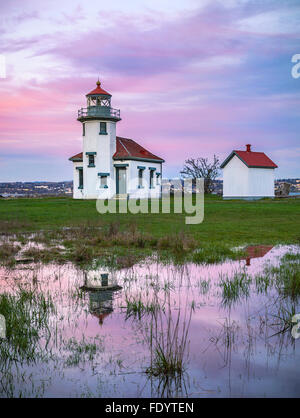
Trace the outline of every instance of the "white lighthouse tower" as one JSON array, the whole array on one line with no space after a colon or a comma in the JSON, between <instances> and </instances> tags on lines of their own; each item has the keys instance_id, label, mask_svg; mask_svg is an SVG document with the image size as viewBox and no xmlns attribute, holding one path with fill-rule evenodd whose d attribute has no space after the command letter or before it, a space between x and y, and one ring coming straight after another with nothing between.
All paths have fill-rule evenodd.
<instances>
[{"instance_id":1,"label":"white lighthouse tower","mask_svg":"<svg viewBox=\"0 0 300 418\"><path fill-rule=\"evenodd\" d=\"M115 189L111 187L115 184L114 178L113 161L113 156L116 151L116 123L121 120L120 115L120 110L111 108L111 94L101 88L101 84L98 79L96 88L86 95L87 101L87 108L81 108L78 112L78 119L82 124L83 148L82 159L82 163L73 169L79 172L76 176L75 172L73 177L78 179L78 185L74 189L78 198L87 198L91 199L99 197L99 188L107 189L110 183L110 194L115 195ZM82 176L80 175L80 170L82 170Z\"/></svg>"},{"instance_id":2,"label":"white lighthouse tower","mask_svg":"<svg viewBox=\"0 0 300 418\"><path fill-rule=\"evenodd\" d=\"M86 95L88 107L79 109L77 119L82 125L83 151L73 156L69 160L73 162L73 197L77 199L102 199L111 198L115 195L140 198L151 196L160 196L163 159L153 154L131 139L116 136L116 125L120 119L120 110L111 108L111 94L103 89L98 79L96 88Z\"/></svg>"}]
</instances>

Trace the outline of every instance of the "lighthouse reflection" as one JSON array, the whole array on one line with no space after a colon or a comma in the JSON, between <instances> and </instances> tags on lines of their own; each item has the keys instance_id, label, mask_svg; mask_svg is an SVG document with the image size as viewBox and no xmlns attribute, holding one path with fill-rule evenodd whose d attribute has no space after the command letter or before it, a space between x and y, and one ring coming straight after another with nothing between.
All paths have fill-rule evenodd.
<instances>
[{"instance_id":1,"label":"lighthouse reflection","mask_svg":"<svg viewBox=\"0 0 300 418\"><path fill-rule=\"evenodd\" d=\"M103 323L105 318L109 316L113 311L113 291L106 291L96 292L90 291L89 294L89 310L91 314L99 319L99 324L102 325Z\"/></svg>"},{"instance_id":2,"label":"lighthouse reflection","mask_svg":"<svg viewBox=\"0 0 300 418\"><path fill-rule=\"evenodd\" d=\"M110 315L113 311L113 302L115 293L122 289L122 287L118 285L115 278L112 273L105 271L96 271L89 271L85 273L84 285L80 288L88 292L89 296L89 310L91 314L99 319L99 323L101 326L104 322L104 319Z\"/></svg>"}]
</instances>

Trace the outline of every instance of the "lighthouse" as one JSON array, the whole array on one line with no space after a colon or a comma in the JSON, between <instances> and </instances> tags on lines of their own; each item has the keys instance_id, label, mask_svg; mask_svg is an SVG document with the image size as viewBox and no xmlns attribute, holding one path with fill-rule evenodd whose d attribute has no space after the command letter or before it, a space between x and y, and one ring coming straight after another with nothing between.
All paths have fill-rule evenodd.
<instances>
[{"instance_id":1,"label":"lighthouse","mask_svg":"<svg viewBox=\"0 0 300 418\"><path fill-rule=\"evenodd\" d=\"M84 199L111 198L115 196L122 196L139 198L154 197L160 197L163 159L151 153L132 139L116 136L117 124L121 119L119 109L112 108L111 103L112 95L102 88L100 81L98 79L95 89L86 94L86 107L79 109L77 119L82 125L82 151L68 159L73 162L73 198L78 199Z\"/></svg>"}]
</instances>

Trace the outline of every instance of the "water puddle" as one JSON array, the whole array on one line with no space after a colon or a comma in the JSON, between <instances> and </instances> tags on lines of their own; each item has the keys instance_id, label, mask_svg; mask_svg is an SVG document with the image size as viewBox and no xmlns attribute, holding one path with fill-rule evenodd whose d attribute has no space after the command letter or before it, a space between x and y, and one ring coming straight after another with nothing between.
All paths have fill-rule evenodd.
<instances>
[{"instance_id":1,"label":"water puddle","mask_svg":"<svg viewBox=\"0 0 300 418\"><path fill-rule=\"evenodd\" d=\"M119 271L101 269L82 271L70 263L63 265L24 264L12 269L0 268L0 295L7 295L1 306L4 312L8 305L16 307L14 316L10 320L16 335L0 341L0 396L93 397L243 397L247 396L288 397L300 395L300 341L292 337L287 319L291 313L300 313L299 300L292 294L285 294L272 269L279 267L284 254L300 251L296 246L259 246L247 248L247 256L243 260L211 265L198 265L190 263L181 266L160 264L152 259Z\"/></svg>"}]
</instances>

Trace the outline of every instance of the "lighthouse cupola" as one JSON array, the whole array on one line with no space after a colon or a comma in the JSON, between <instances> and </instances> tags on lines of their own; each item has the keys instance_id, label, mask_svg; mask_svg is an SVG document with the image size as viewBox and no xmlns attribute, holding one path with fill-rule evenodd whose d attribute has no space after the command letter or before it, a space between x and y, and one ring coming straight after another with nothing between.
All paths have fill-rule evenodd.
<instances>
[{"instance_id":1,"label":"lighthouse cupola","mask_svg":"<svg viewBox=\"0 0 300 418\"><path fill-rule=\"evenodd\" d=\"M101 82L99 80L95 83L97 87L86 95L87 101L87 107L79 109L78 114L78 120L81 122L88 120L98 119L105 120L117 121L121 120L120 115L120 109L113 109L111 106L111 94L104 90L101 86Z\"/></svg>"}]
</instances>

